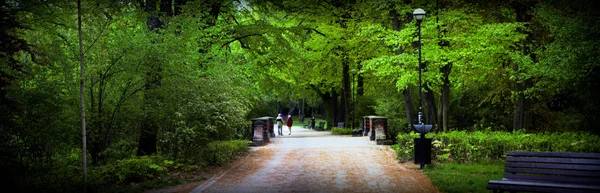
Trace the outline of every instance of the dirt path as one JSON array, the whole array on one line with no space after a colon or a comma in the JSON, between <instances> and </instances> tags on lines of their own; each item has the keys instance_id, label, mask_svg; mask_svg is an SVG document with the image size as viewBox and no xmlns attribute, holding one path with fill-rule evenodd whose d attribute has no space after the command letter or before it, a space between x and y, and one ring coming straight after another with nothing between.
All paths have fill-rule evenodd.
<instances>
[{"instance_id":1,"label":"dirt path","mask_svg":"<svg viewBox=\"0 0 600 193\"><path fill-rule=\"evenodd\" d=\"M246 158L241 159L236 163L222 172L207 180L198 184L191 192L343 192L437 192L436 188L432 186L430 181L420 171L406 168L417 168L417 165L410 164L399 164L395 159L394 152L387 146L379 146L370 141L365 137L333 136L326 132L320 132L294 127L291 135L285 135L272 139L270 144L266 146L253 148ZM174 190L180 192L186 192L191 190L189 186L185 189Z\"/></svg>"}]
</instances>

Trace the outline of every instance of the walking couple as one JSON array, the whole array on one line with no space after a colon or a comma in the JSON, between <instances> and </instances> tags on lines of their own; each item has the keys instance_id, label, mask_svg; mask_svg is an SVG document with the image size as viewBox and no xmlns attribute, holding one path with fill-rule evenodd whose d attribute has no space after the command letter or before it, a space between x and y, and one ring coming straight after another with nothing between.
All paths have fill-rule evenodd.
<instances>
[{"instance_id":1,"label":"walking couple","mask_svg":"<svg viewBox=\"0 0 600 193\"><path fill-rule=\"evenodd\" d=\"M283 135L282 129L283 125L283 114L279 114L276 119L277 129L278 127L278 133L279 135ZM286 120L286 124L289 130L289 134L287 135L291 135L291 130L293 122L291 115L288 115L287 119Z\"/></svg>"}]
</instances>

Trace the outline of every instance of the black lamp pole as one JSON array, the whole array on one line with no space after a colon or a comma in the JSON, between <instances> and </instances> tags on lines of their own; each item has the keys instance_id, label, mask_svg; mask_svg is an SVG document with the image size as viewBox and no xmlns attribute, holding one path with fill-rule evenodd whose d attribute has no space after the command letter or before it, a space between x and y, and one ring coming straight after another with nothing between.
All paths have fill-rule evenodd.
<instances>
[{"instance_id":1,"label":"black lamp pole","mask_svg":"<svg viewBox=\"0 0 600 193\"><path fill-rule=\"evenodd\" d=\"M420 134L420 139L415 139L414 151L415 155L415 164L420 164L421 170L425 164L431 164L431 158L430 156L431 152L431 139L426 139L424 135L432 129L432 125L426 125L423 123L422 100L422 67L421 40L421 23L424 18L426 14L424 10L419 8L414 11L413 15L417 23L418 31L418 54L419 86L419 102L418 123L413 125Z\"/></svg>"},{"instance_id":2,"label":"black lamp pole","mask_svg":"<svg viewBox=\"0 0 600 193\"><path fill-rule=\"evenodd\" d=\"M419 8L420 9L416 9L413 13L413 16L415 19L417 23L418 31L418 59L419 81L419 106L418 119L418 123L422 128L423 126L423 122L422 101L422 61L421 46L422 48L421 41L421 23L424 18L426 14L424 10ZM424 132L421 132L421 138L424 138Z\"/></svg>"},{"instance_id":3,"label":"black lamp pole","mask_svg":"<svg viewBox=\"0 0 600 193\"><path fill-rule=\"evenodd\" d=\"M420 100L419 101L419 107L418 118L419 124L420 124L424 123L422 121L422 68L421 57L422 59L421 50L421 21L423 20L417 19L418 33L418 44L419 48L418 59L419 79L419 96Z\"/></svg>"}]
</instances>

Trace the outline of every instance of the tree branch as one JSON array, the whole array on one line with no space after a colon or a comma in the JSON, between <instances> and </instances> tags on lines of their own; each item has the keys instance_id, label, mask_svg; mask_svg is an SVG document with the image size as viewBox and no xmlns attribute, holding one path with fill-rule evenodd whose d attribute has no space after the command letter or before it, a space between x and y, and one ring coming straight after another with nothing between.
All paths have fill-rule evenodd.
<instances>
[{"instance_id":1,"label":"tree branch","mask_svg":"<svg viewBox=\"0 0 600 193\"><path fill-rule=\"evenodd\" d=\"M220 49L225 46L235 41L237 41L247 37L254 36L263 35L261 34L247 34L249 35L244 35L233 39L233 40L228 41L221 46Z\"/></svg>"}]
</instances>

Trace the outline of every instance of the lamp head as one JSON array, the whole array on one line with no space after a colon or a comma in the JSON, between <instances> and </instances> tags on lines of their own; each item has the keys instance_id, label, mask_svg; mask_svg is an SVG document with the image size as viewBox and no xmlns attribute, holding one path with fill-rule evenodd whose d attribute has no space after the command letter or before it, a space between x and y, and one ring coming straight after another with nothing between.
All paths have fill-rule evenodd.
<instances>
[{"instance_id":1,"label":"lamp head","mask_svg":"<svg viewBox=\"0 0 600 193\"><path fill-rule=\"evenodd\" d=\"M425 17L426 13L423 9L419 8L415 10L414 9L413 15L415 19L419 22L423 20Z\"/></svg>"}]
</instances>

